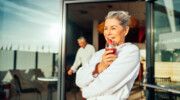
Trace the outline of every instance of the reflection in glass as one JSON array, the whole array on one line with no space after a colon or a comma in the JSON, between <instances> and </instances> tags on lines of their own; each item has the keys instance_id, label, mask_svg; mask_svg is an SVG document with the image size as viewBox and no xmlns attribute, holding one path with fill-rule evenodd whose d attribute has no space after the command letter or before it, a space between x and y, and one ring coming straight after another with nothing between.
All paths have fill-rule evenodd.
<instances>
[{"instance_id":1,"label":"reflection in glass","mask_svg":"<svg viewBox=\"0 0 180 100\"><path fill-rule=\"evenodd\" d=\"M59 34L58 36L59 18L59 3L58 5L59 0L53 0L50 2L47 0L43 1L39 0L1 0L0 3L0 46L4 46L13 49L13 50L30 51L35 51L54 52L58 52Z\"/></svg>"},{"instance_id":2,"label":"reflection in glass","mask_svg":"<svg viewBox=\"0 0 180 100\"><path fill-rule=\"evenodd\" d=\"M155 25L155 35L154 39L155 47L155 78L156 84L162 87L169 88L177 90L180 90L180 65L180 9L179 4L180 6L180 1L178 0L157 0L155 3L155 9L154 13L155 17L154 21ZM156 93L156 99L159 100L163 99L172 100L176 100L177 96L178 95L174 93L170 93L166 91L161 91L157 90Z\"/></svg>"}]
</instances>

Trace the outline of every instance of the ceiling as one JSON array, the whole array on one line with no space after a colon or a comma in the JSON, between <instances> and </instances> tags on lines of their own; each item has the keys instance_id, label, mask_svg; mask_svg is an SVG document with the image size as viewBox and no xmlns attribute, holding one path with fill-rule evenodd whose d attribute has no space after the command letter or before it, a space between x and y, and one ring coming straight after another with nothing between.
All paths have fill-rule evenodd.
<instances>
[{"instance_id":1,"label":"ceiling","mask_svg":"<svg viewBox=\"0 0 180 100\"><path fill-rule=\"evenodd\" d=\"M117 10L124 10L129 12L130 14L131 15L136 17L140 22L144 22L145 18L145 1L136 1L134 2L122 2L104 3L88 3L72 4L68 4L67 16L68 20L69 20L86 29L93 28L88 25L92 25L93 21L93 20L97 20L99 22L103 21L108 11Z\"/></svg>"}]
</instances>

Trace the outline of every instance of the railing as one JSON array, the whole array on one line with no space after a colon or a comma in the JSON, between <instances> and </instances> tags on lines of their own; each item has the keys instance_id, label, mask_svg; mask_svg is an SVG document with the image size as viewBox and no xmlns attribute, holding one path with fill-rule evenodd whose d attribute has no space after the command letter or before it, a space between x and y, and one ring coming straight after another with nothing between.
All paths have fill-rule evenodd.
<instances>
[{"instance_id":1,"label":"railing","mask_svg":"<svg viewBox=\"0 0 180 100\"><path fill-rule=\"evenodd\" d=\"M178 90L172 89L167 87L163 87L155 85L147 84L139 84L142 86L152 88L161 90L173 93L178 94L180 94L180 91Z\"/></svg>"}]
</instances>

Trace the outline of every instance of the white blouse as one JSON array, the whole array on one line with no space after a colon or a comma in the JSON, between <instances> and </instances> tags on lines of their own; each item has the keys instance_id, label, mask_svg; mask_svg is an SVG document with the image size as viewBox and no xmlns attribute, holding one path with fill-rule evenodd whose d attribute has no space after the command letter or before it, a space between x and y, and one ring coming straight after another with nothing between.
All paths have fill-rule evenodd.
<instances>
[{"instance_id":1,"label":"white blouse","mask_svg":"<svg viewBox=\"0 0 180 100\"><path fill-rule=\"evenodd\" d=\"M138 47L133 44L129 43L125 43L117 47L117 53L118 57L117 58L107 69L100 73L97 77L93 77L92 72L94 71L95 67L101 60L102 56L104 52L104 49L101 50L95 53L95 54L89 62L78 70L76 74L76 83L81 89L83 97L87 98L87 100L122 100L127 99L130 93L132 87L135 80L138 75L140 63L140 56Z\"/></svg>"}]
</instances>

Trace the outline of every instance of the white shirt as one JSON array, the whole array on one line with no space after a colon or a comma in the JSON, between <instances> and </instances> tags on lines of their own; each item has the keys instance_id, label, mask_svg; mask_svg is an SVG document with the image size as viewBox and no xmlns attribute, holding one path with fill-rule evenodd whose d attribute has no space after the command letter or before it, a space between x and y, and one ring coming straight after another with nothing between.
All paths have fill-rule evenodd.
<instances>
[{"instance_id":1,"label":"white shirt","mask_svg":"<svg viewBox=\"0 0 180 100\"><path fill-rule=\"evenodd\" d=\"M96 78L94 76L93 78L92 72L94 71L95 67L101 60L102 56L104 52L104 49L101 50L95 53L95 54L88 63L79 69L76 74L76 83L81 89L83 97L87 98L87 100L123 100L128 98L130 92L134 82L138 74L139 70L140 60L140 56L138 47L130 43L126 43L117 47L117 54L118 56L116 60L105 70L99 74Z\"/></svg>"},{"instance_id":2,"label":"white shirt","mask_svg":"<svg viewBox=\"0 0 180 100\"><path fill-rule=\"evenodd\" d=\"M83 67L85 64L86 63L89 61L95 52L95 49L92 45L88 44L84 47L86 48L82 48L82 47L78 49L75 59L73 66L72 65L71 70L73 70L73 72L76 72L77 69L80 65L81 63Z\"/></svg>"}]
</instances>

